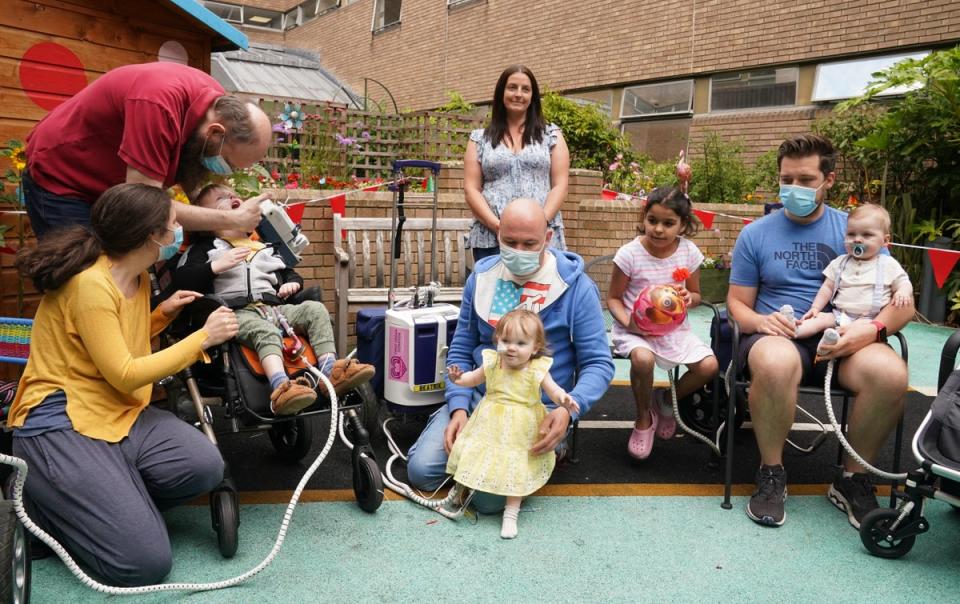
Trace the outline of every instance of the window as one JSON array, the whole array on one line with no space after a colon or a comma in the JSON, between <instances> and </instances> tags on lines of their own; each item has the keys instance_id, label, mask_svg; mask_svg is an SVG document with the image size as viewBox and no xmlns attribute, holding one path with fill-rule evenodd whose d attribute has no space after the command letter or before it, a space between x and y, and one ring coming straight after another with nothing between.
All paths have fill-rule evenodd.
<instances>
[{"instance_id":1,"label":"window","mask_svg":"<svg viewBox=\"0 0 960 604\"><path fill-rule=\"evenodd\" d=\"M401 0L375 0L372 28L374 32L382 30L392 25L400 23L401 7Z\"/></svg>"},{"instance_id":2,"label":"window","mask_svg":"<svg viewBox=\"0 0 960 604\"><path fill-rule=\"evenodd\" d=\"M792 105L796 104L796 92L799 69L794 66L784 68L772 68L729 74L715 75L711 79L710 111L733 110Z\"/></svg>"},{"instance_id":3,"label":"window","mask_svg":"<svg viewBox=\"0 0 960 604\"><path fill-rule=\"evenodd\" d=\"M230 23L243 24L243 8L239 6L208 1L203 3L206 8L222 19Z\"/></svg>"},{"instance_id":4,"label":"window","mask_svg":"<svg viewBox=\"0 0 960 604\"><path fill-rule=\"evenodd\" d=\"M284 22L291 18L290 14L286 15L278 11L264 9L248 6L241 6L225 3L207 1L203 3L206 8L227 22L240 25L279 30L284 28ZM296 11L292 11L295 17Z\"/></svg>"},{"instance_id":5,"label":"window","mask_svg":"<svg viewBox=\"0 0 960 604\"><path fill-rule=\"evenodd\" d=\"M862 94L873 79L872 74L887 69L899 61L910 58L920 59L928 55L927 51L917 53L890 55L853 60L829 62L817 65L811 101L832 101L856 97ZM886 90L883 95L903 94L909 90L906 86Z\"/></svg>"},{"instance_id":6,"label":"window","mask_svg":"<svg viewBox=\"0 0 960 604\"><path fill-rule=\"evenodd\" d=\"M475 0L447 0L448 9L450 8L470 3L477 1Z\"/></svg>"},{"instance_id":7,"label":"window","mask_svg":"<svg viewBox=\"0 0 960 604\"><path fill-rule=\"evenodd\" d=\"M613 92L609 90L598 90L600 91L579 92L563 95L564 97L573 101L582 106L587 105L595 106L599 111L609 118L612 117Z\"/></svg>"},{"instance_id":8,"label":"window","mask_svg":"<svg viewBox=\"0 0 960 604\"><path fill-rule=\"evenodd\" d=\"M656 161L676 160L678 150L686 148L692 121L690 117L674 117L663 119L653 119L625 122L621 126L621 131L628 136L632 149L648 155Z\"/></svg>"},{"instance_id":9,"label":"window","mask_svg":"<svg viewBox=\"0 0 960 604\"><path fill-rule=\"evenodd\" d=\"M683 81L659 83L629 87L624 89L621 110L621 118L631 118L658 115L683 114L692 113L694 84L693 80L683 80Z\"/></svg>"}]
</instances>

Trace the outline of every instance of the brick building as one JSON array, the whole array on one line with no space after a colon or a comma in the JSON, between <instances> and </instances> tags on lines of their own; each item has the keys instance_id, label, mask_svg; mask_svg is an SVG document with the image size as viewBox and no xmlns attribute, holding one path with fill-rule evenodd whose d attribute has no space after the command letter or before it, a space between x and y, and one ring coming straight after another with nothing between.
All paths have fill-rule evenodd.
<instances>
[{"instance_id":1,"label":"brick building","mask_svg":"<svg viewBox=\"0 0 960 604\"><path fill-rule=\"evenodd\" d=\"M584 2L565 0L239 0L204 4L242 29L253 40L317 50L325 66L359 92L364 90L364 78L373 78L388 88L402 109L425 109L445 103L447 90L455 90L474 103L488 102L499 72L508 64L521 62L532 68L542 86L602 105L641 151L674 155L678 144L696 143L707 129L745 139L748 158L770 148L786 134L802 131L836 99L857 94L872 73L904 56L960 43L960 3L955 0L770 0L763 2L740 0L592 0ZM368 94L375 99L382 93L371 85Z\"/></svg>"}]
</instances>

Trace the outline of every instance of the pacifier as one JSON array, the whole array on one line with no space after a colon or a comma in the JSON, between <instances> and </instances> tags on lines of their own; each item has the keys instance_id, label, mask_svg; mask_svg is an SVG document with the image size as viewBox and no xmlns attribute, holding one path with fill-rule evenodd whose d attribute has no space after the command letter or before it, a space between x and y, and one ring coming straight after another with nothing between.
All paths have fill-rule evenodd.
<instances>
[{"instance_id":1,"label":"pacifier","mask_svg":"<svg viewBox=\"0 0 960 604\"><path fill-rule=\"evenodd\" d=\"M865 254L868 248L865 244L861 243L854 243L851 248L851 252L853 256L858 258Z\"/></svg>"}]
</instances>

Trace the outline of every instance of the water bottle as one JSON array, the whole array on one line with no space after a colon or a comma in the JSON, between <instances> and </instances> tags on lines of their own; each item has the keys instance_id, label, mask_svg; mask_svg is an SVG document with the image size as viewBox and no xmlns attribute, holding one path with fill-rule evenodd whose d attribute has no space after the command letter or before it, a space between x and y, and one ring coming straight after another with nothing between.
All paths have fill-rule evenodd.
<instances>
[{"instance_id":1,"label":"water bottle","mask_svg":"<svg viewBox=\"0 0 960 604\"><path fill-rule=\"evenodd\" d=\"M820 349L824 345L834 345L840 340L840 336L837 330L833 328L827 328L823 333L822 337L817 347L817 355L819 356L825 353Z\"/></svg>"},{"instance_id":2,"label":"water bottle","mask_svg":"<svg viewBox=\"0 0 960 604\"><path fill-rule=\"evenodd\" d=\"M791 324L795 329L796 325L796 319L793 307L789 304L785 304L779 310L780 314L784 316Z\"/></svg>"}]
</instances>

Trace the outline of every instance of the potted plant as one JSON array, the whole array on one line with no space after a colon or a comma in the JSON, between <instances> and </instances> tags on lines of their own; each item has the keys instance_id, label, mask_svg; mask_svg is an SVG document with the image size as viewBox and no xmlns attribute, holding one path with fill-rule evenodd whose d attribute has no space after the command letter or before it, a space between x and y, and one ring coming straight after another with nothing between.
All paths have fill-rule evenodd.
<instances>
[{"instance_id":1,"label":"potted plant","mask_svg":"<svg viewBox=\"0 0 960 604\"><path fill-rule=\"evenodd\" d=\"M700 283L701 297L703 301L713 303L724 303L727 294L730 272L730 252L718 255L706 257L700 268Z\"/></svg>"}]
</instances>

